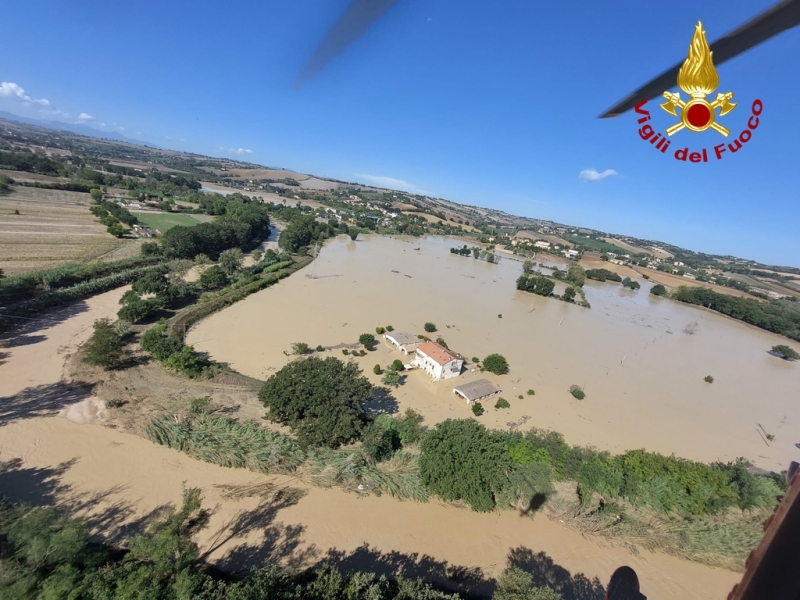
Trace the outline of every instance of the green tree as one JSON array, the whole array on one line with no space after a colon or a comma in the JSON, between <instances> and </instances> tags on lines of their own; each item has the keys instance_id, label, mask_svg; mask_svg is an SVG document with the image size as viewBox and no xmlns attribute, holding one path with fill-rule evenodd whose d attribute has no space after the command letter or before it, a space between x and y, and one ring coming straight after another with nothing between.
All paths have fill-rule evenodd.
<instances>
[{"instance_id":1,"label":"green tree","mask_svg":"<svg viewBox=\"0 0 800 600\"><path fill-rule=\"evenodd\" d=\"M161 362L165 361L173 354L180 351L183 345L182 343L163 334L162 327L156 326L149 329L143 333L140 339L140 343L143 349L150 353L155 359Z\"/></svg>"},{"instance_id":2,"label":"green tree","mask_svg":"<svg viewBox=\"0 0 800 600\"><path fill-rule=\"evenodd\" d=\"M382 373L382 369L380 365L381 364L376 364L373 368L373 373L377 375L379 375Z\"/></svg>"},{"instance_id":3,"label":"green tree","mask_svg":"<svg viewBox=\"0 0 800 600\"><path fill-rule=\"evenodd\" d=\"M435 332L437 329L435 324L431 322L426 322L424 325L424 330L429 333Z\"/></svg>"},{"instance_id":4,"label":"green tree","mask_svg":"<svg viewBox=\"0 0 800 600\"><path fill-rule=\"evenodd\" d=\"M501 397L502 398L499 398L495 404L495 409L501 409L510 408L510 403L505 399Z\"/></svg>"},{"instance_id":5,"label":"green tree","mask_svg":"<svg viewBox=\"0 0 800 600\"><path fill-rule=\"evenodd\" d=\"M395 370L399 372L403 371L405 367L404 366L403 362L399 359L395 359L392 363L391 367Z\"/></svg>"},{"instance_id":6,"label":"green tree","mask_svg":"<svg viewBox=\"0 0 800 600\"><path fill-rule=\"evenodd\" d=\"M162 303L158 298L145 300L135 299L127 303L119 310L117 314L119 318L130 323L137 323L158 313L163 307Z\"/></svg>"},{"instance_id":7,"label":"green tree","mask_svg":"<svg viewBox=\"0 0 800 600\"><path fill-rule=\"evenodd\" d=\"M496 354L489 354L483 361L483 367L488 371L500 375L509 373L509 366L507 360L502 355Z\"/></svg>"},{"instance_id":8,"label":"green tree","mask_svg":"<svg viewBox=\"0 0 800 600\"><path fill-rule=\"evenodd\" d=\"M583 400L586 396L585 393L581 387L577 385L572 385L569 390L572 396L579 400Z\"/></svg>"},{"instance_id":9,"label":"green tree","mask_svg":"<svg viewBox=\"0 0 800 600\"><path fill-rule=\"evenodd\" d=\"M576 295L576 292L574 288L570 286L566 288L562 297L565 301L572 302L574 302L574 299Z\"/></svg>"},{"instance_id":10,"label":"green tree","mask_svg":"<svg viewBox=\"0 0 800 600\"><path fill-rule=\"evenodd\" d=\"M354 227L350 227L348 232L350 237L352 241L356 241L360 231L358 228Z\"/></svg>"},{"instance_id":11,"label":"green tree","mask_svg":"<svg viewBox=\"0 0 800 600\"><path fill-rule=\"evenodd\" d=\"M215 265L204 270L200 277L200 285L203 290L212 290L220 288L226 285L229 279L221 267Z\"/></svg>"},{"instance_id":12,"label":"green tree","mask_svg":"<svg viewBox=\"0 0 800 600\"><path fill-rule=\"evenodd\" d=\"M662 296L666 295L667 291L664 285L661 284L657 284L650 288L650 294L657 296Z\"/></svg>"},{"instance_id":13,"label":"green tree","mask_svg":"<svg viewBox=\"0 0 800 600\"><path fill-rule=\"evenodd\" d=\"M171 354L164 362L164 365L179 371L188 377L195 378L203 374L205 370L211 366L211 361L205 356L195 351L192 346L181 345L180 350Z\"/></svg>"},{"instance_id":14,"label":"green tree","mask_svg":"<svg viewBox=\"0 0 800 600\"><path fill-rule=\"evenodd\" d=\"M262 253L260 250L256 249L251 252L251 256L254 262L254 263L258 263L262 258Z\"/></svg>"},{"instance_id":15,"label":"green tree","mask_svg":"<svg viewBox=\"0 0 800 600\"><path fill-rule=\"evenodd\" d=\"M219 260L219 265L223 272L230 277L235 273L241 269L243 258L243 252L238 248L231 248L220 253Z\"/></svg>"},{"instance_id":16,"label":"green tree","mask_svg":"<svg viewBox=\"0 0 800 600\"><path fill-rule=\"evenodd\" d=\"M93 188L89 191L92 201L98 204L102 202L103 194L101 190L97 188Z\"/></svg>"},{"instance_id":17,"label":"green tree","mask_svg":"<svg viewBox=\"0 0 800 600\"><path fill-rule=\"evenodd\" d=\"M364 333L359 336L359 343L363 345L367 348L371 348L375 343L376 339L374 335L369 333Z\"/></svg>"},{"instance_id":18,"label":"green tree","mask_svg":"<svg viewBox=\"0 0 800 600\"><path fill-rule=\"evenodd\" d=\"M487 431L483 425L471 419L457 420L449 419L439 423L425 435L421 443L422 453L419 460L420 476L424 484L430 491L446 501L463 500L477 511L489 511L495 507L494 493L500 491L507 482L505 475L513 466L501 433Z\"/></svg>"},{"instance_id":19,"label":"green tree","mask_svg":"<svg viewBox=\"0 0 800 600\"><path fill-rule=\"evenodd\" d=\"M535 264L531 259L527 259L523 262L522 269L524 275L531 275L534 271Z\"/></svg>"},{"instance_id":20,"label":"green tree","mask_svg":"<svg viewBox=\"0 0 800 600\"><path fill-rule=\"evenodd\" d=\"M310 350L310 346L306 343L302 342L292 343L293 354L298 355L303 355L308 354Z\"/></svg>"},{"instance_id":21,"label":"green tree","mask_svg":"<svg viewBox=\"0 0 800 600\"><path fill-rule=\"evenodd\" d=\"M107 227L107 232L112 235L118 238L124 237L129 231L128 229L122 226L119 222L115 222Z\"/></svg>"},{"instance_id":22,"label":"green tree","mask_svg":"<svg viewBox=\"0 0 800 600\"><path fill-rule=\"evenodd\" d=\"M776 345L771 348L772 352L777 355L786 360L796 360L800 359L800 354L792 348L786 345Z\"/></svg>"},{"instance_id":23,"label":"green tree","mask_svg":"<svg viewBox=\"0 0 800 600\"><path fill-rule=\"evenodd\" d=\"M566 280L570 282L579 287L581 287L585 284L586 278L586 272L584 268L579 265L575 264L569 267L566 277Z\"/></svg>"},{"instance_id":24,"label":"green tree","mask_svg":"<svg viewBox=\"0 0 800 600\"><path fill-rule=\"evenodd\" d=\"M392 364L384 371L384 375L382 379L382 383L389 386L394 387L398 387L400 383L400 375L398 371L394 368Z\"/></svg>"},{"instance_id":25,"label":"green tree","mask_svg":"<svg viewBox=\"0 0 800 600\"><path fill-rule=\"evenodd\" d=\"M333 357L323 359L312 357L305 360L290 363L273 375L264 383L259 392L259 399L269 410L267 417L272 421L287 425L293 429L301 443L305 445L335 447L358 438L368 421L362 405L373 395L373 388L355 363L345 363Z\"/></svg>"},{"instance_id":26,"label":"green tree","mask_svg":"<svg viewBox=\"0 0 800 600\"><path fill-rule=\"evenodd\" d=\"M93 326L94 330L86 345L83 360L90 364L103 367L105 369L113 368L119 365L121 358L123 345L123 341L114 328L108 319L100 319L95 321Z\"/></svg>"},{"instance_id":27,"label":"green tree","mask_svg":"<svg viewBox=\"0 0 800 600\"><path fill-rule=\"evenodd\" d=\"M150 271L132 283L132 291L140 295L149 294L161 294L166 290L169 284L164 274L158 271Z\"/></svg>"}]
</instances>

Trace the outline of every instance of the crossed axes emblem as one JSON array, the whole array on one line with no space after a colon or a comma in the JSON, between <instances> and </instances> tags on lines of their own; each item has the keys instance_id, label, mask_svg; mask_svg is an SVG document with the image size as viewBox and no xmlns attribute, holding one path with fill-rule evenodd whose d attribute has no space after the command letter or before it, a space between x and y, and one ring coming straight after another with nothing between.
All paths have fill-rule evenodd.
<instances>
[{"instance_id":1,"label":"crossed axes emblem","mask_svg":"<svg viewBox=\"0 0 800 600\"><path fill-rule=\"evenodd\" d=\"M662 96L668 101L660 105L661 109L677 117L676 107L681 109L681 122L675 124L666 129L666 133L670 136L686 127L696 131L701 131L710 127L725 137L729 136L730 130L714 121L715 108L720 108L719 116L724 116L735 108L738 104L730 102L733 97L733 92L718 93L715 100L709 104L704 97L693 97L686 103L679 94L665 91ZM708 118L710 122L701 127L691 126L687 121L688 108L694 105L704 105L708 111Z\"/></svg>"}]
</instances>

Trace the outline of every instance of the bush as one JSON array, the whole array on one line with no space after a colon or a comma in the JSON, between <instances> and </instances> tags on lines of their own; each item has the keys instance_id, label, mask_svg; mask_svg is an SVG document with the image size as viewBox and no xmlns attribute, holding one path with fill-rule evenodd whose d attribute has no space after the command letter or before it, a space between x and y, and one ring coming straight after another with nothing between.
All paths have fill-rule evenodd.
<instances>
[{"instance_id":1,"label":"bush","mask_svg":"<svg viewBox=\"0 0 800 600\"><path fill-rule=\"evenodd\" d=\"M572 385L569 390L573 397L579 400L583 400L586 396L585 393L581 387L577 385Z\"/></svg>"},{"instance_id":2,"label":"bush","mask_svg":"<svg viewBox=\"0 0 800 600\"><path fill-rule=\"evenodd\" d=\"M481 403L479 402L474 402L471 406L472 413L476 416L481 416L484 412L484 410Z\"/></svg>"},{"instance_id":3,"label":"bush","mask_svg":"<svg viewBox=\"0 0 800 600\"><path fill-rule=\"evenodd\" d=\"M366 351L363 349L362 348L359 352L359 355L362 357L366 355Z\"/></svg>"},{"instance_id":4,"label":"bush","mask_svg":"<svg viewBox=\"0 0 800 600\"><path fill-rule=\"evenodd\" d=\"M394 329L392 325L388 325L387 324L386 329L388 332L392 332Z\"/></svg>"},{"instance_id":5,"label":"bush","mask_svg":"<svg viewBox=\"0 0 800 600\"><path fill-rule=\"evenodd\" d=\"M518 394L518 399L523 399L523 395L521 393L519 396Z\"/></svg>"},{"instance_id":6,"label":"bush","mask_svg":"<svg viewBox=\"0 0 800 600\"><path fill-rule=\"evenodd\" d=\"M395 359L392 363L391 368L399 372L404 370L404 366L403 362L399 359Z\"/></svg>"},{"instance_id":7,"label":"bush","mask_svg":"<svg viewBox=\"0 0 800 600\"><path fill-rule=\"evenodd\" d=\"M517 289L543 296L550 296L554 290L555 282L551 279L542 275L529 275L531 276L522 275L517 280L516 285Z\"/></svg>"},{"instance_id":8,"label":"bush","mask_svg":"<svg viewBox=\"0 0 800 600\"><path fill-rule=\"evenodd\" d=\"M386 415L382 415L366 428L362 440L363 447L369 457L376 462L380 462L390 458L395 450L399 448L400 443L398 434L394 427L394 420Z\"/></svg>"},{"instance_id":9,"label":"bush","mask_svg":"<svg viewBox=\"0 0 800 600\"><path fill-rule=\"evenodd\" d=\"M424 330L429 333L435 332L437 328L435 324L431 322L426 322L424 325Z\"/></svg>"},{"instance_id":10,"label":"bush","mask_svg":"<svg viewBox=\"0 0 800 600\"><path fill-rule=\"evenodd\" d=\"M385 330L384 329L383 327L376 327L376 333L379 335L383 334Z\"/></svg>"},{"instance_id":11,"label":"bush","mask_svg":"<svg viewBox=\"0 0 800 600\"><path fill-rule=\"evenodd\" d=\"M568 302L574 302L574 299L576 295L576 290L572 287L567 287L565 290L563 296L562 294L562 299Z\"/></svg>"},{"instance_id":12,"label":"bush","mask_svg":"<svg viewBox=\"0 0 800 600\"><path fill-rule=\"evenodd\" d=\"M705 378L704 376L704 381L710 384L714 382L714 378L712 376L708 375Z\"/></svg>"},{"instance_id":13,"label":"bush","mask_svg":"<svg viewBox=\"0 0 800 600\"><path fill-rule=\"evenodd\" d=\"M488 371L498 375L507 374L509 371L509 367L506 359L502 355L496 354L489 354L483 361L483 367Z\"/></svg>"},{"instance_id":14,"label":"bush","mask_svg":"<svg viewBox=\"0 0 800 600\"><path fill-rule=\"evenodd\" d=\"M369 333L364 333L359 336L359 343L363 345L368 348L372 347L375 343L376 339L374 335Z\"/></svg>"},{"instance_id":15,"label":"bush","mask_svg":"<svg viewBox=\"0 0 800 600\"><path fill-rule=\"evenodd\" d=\"M373 388L355 363L345 363L333 357L323 359L312 357L305 360L291 362L273 375L263 384L259 393L259 399L269 410L267 419L292 427L302 445L335 447L359 438L368 420L362 405L373 396Z\"/></svg>"},{"instance_id":16,"label":"bush","mask_svg":"<svg viewBox=\"0 0 800 600\"><path fill-rule=\"evenodd\" d=\"M517 567L511 567L504 571L497 581L497 588L493 596L493 600L564 600L563 596L547 586L535 586L532 575Z\"/></svg>"},{"instance_id":17,"label":"bush","mask_svg":"<svg viewBox=\"0 0 800 600\"><path fill-rule=\"evenodd\" d=\"M585 272L587 278L590 279L602 282L608 281L620 282L622 281L622 277L616 273L607 269L600 268L602 269L590 269Z\"/></svg>"},{"instance_id":18,"label":"bush","mask_svg":"<svg viewBox=\"0 0 800 600\"><path fill-rule=\"evenodd\" d=\"M477 357L472 357L472 362L476 364L480 363L480 359Z\"/></svg>"},{"instance_id":19,"label":"bush","mask_svg":"<svg viewBox=\"0 0 800 600\"><path fill-rule=\"evenodd\" d=\"M173 354L181 350L182 344L178 341L163 334L162 327L158 326L149 329L142 334L140 341L142 348L152 355L155 359L161 362L165 361Z\"/></svg>"},{"instance_id":20,"label":"bush","mask_svg":"<svg viewBox=\"0 0 800 600\"><path fill-rule=\"evenodd\" d=\"M510 403L505 399L501 397L497 401L495 405L495 409L499 409L510 408Z\"/></svg>"},{"instance_id":21,"label":"bush","mask_svg":"<svg viewBox=\"0 0 800 600\"><path fill-rule=\"evenodd\" d=\"M581 287L584 285L587 277L584 268L579 265L575 264L570 266L566 276L566 280L576 286Z\"/></svg>"},{"instance_id":22,"label":"bush","mask_svg":"<svg viewBox=\"0 0 800 600\"><path fill-rule=\"evenodd\" d=\"M348 355L349 353L348 349L342 349L343 356L344 355Z\"/></svg>"},{"instance_id":23,"label":"bush","mask_svg":"<svg viewBox=\"0 0 800 600\"><path fill-rule=\"evenodd\" d=\"M786 360L796 360L800 359L800 353L797 352L792 348L786 345L776 345L771 348L772 352L777 355Z\"/></svg>"},{"instance_id":24,"label":"bush","mask_svg":"<svg viewBox=\"0 0 800 600\"><path fill-rule=\"evenodd\" d=\"M310 352L310 346L306 343L302 342L292 343L293 354L298 355L304 355Z\"/></svg>"},{"instance_id":25,"label":"bush","mask_svg":"<svg viewBox=\"0 0 800 600\"><path fill-rule=\"evenodd\" d=\"M661 284L657 284L650 288L650 294L657 296L662 296L666 295L667 291L664 285Z\"/></svg>"},{"instance_id":26,"label":"bush","mask_svg":"<svg viewBox=\"0 0 800 600\"><path fill-rule=\"evenodd\" d=\"M380 365L381 364L376 364L373 369L373 373L377 375L379 375L382 373L382 369Z\"/></svg>"},{"instance_id":27,"label":"bush","mask_svg":"<svg viewBox=\"0 0 800 600\"><path fill-rule=\"evenodd\" d=\"M205 370L212 365L211 361L205 356L196 352L192 346L181 345L180 350L172 354L164 361L164 365L180 372L190 378L195 378L203 374Z\"/></svg>"},{"instance_id":28,"label":"bush","mask_svg":"<svg viewBox=\"0 0 800 600\"><path fill-rule=\"evenodd\" d=\"M529 389L528 391L527 389L527 395L531 396L535 395L535 391L533 389Z\"/></svg>"},{"instance_id":29,"label":"bush","mask_svg":"<svg viewBox=\"0 0 800 600\"><path fill-rule=\"evenodd\" d=\"M115 367L119 365L121 359L123 344L122 340L108 319L101 319L95 321L93 326L94 330L86 345L83 358L84 362L107 369Z\"/></svg>"}]
</instances>

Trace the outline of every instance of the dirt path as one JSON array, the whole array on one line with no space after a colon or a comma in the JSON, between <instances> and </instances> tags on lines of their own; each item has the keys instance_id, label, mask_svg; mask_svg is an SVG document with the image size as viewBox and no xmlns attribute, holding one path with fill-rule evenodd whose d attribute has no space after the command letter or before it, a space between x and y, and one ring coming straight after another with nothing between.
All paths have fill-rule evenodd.
<instances>
[{"instance_id":1,"label":"dirt path","mask_svg":"<svg viewBox=\"0 0 800 600\"><path fill-rule=\"evenodd\" d=\"M98 296L65 311L50 315L42 328L20 333L4 348L0 376L0 493L18 500L66 503L88 517L92 528L113 540L140 526L158 507L179 502L184 487L201 487L205 505L214 511L209 528L197 539L209 559L228 567L274 560L301 565L325 558L345 568L363 568L457 582L473 590L492 591L491 578L501 571L509 559L533 572L538 580L558 587L569 600L600 600L600 582L619 564L631 564L640 573L646 594L650 600L723 598L739 578L735 573L646 552L635 555L623 548L602 545L541 516L529 520L510 512L478 514L433 502L422 504L372 497L360 499L340 491L311 488L289 478L264 476L194 461L182 454L98 424L79 424L55 415L67 405L88 400L92 391L61 380L66 357L89 336L94 319L115 315L123 288Z\"/></svg>"}]
</instances>

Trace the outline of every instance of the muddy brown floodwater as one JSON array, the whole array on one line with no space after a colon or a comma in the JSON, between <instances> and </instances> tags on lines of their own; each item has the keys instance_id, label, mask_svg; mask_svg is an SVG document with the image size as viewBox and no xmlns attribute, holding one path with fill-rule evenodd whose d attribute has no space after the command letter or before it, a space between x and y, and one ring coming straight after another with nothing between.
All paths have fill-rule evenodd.
<instances>
[{"instance_id":1,"label":"muddy brown floodwater","mask_svg":"<svg viewBox=\"0 0 800 600\"><path fill-rule=\"evenodd\" d=\"M511 374L497 378L513 408L501 415L490 408L481 420L494 427L529 414L531 424L563 430L570 441L617 449L641 446L698 458L752 455L764 465L782 463L798 420L789 405L789 392L798 380L791 366L765 353L779 339L714 315L606 285L587 285L591 311L514 291L519 262L494 265L450 255L447 241L369 238L355 243L339 239L328 244L315 265L203 322L190 332L190 341L247 373L263 378L289 360L283 353L295 341L327 345L356 341L358 334L381 324L416 333L425 321L434 321L450 346L468 357L498 351L510 358ZM157 507L179 503L184 487L199 487L212 514L209 527L196 538L205 558L232 569L269 560L301 565L327 559L343 567L402 573L443 581L461 572L468 587L485 593L511 557L573 597L598 598L595 577L605 581L617 566L630 563L640 575L645 593L652 600L725 598L739 574L646 551L635 552L584 536L542 515L524 519L512 512L478 514L433 501L425 504L373 497L360 499L343 491L318 489L286 477L270 477L195 461L183 454L101 425L102 407L92 406L91 390L64 380L65 359L89 337L94 319L115 316L124 287L55 312L5 340L0 352L0 493L14 500L67 504L86 517L94 533L116 539L138 529ZM423 411L429 422L472 414L451 396L452 383L432 384L413 371L397 393L399 409L411 405ZM763 450L749 440L753 418L777 434L774 447ZM382 346L359 361L371 375L371 366L399 356ZM585 384L588 398L581 404L565 392L571 383ZM692 320L701 323L695 336L680 333ZM717 378L711 387L701 381L708 373ZM517 400L531 386L537 395ZM477 379L478 373L466 373L458 381ZM471 586L470 575L482 578Z\"/></svg>"},{"instance_id":2,"label":"muddy brown floodwater","mask_svg":"<svg viewBox=\"0 0 800 600\"><path fill-rule=\"evenodd\" d=\"M498 352L509 360L510 374L491 378L499 383L512 408L495 411L493 401L480 421L493 428L528 417L525 427L551 428L563 433L567 441L616 452L639 448L705 461L731 460L742 455L764 469L783 470L798 453L793 443L800 441L800 366L769 355L769 349L788 340L706 310L650 295L646 280L639 291L624 290L619 284L588 281L585 288L591 310L515 290L522 264L506 258L496 265L449 253L449 248L460 243L445 238L403 239L369 236L354 242L343 236L327 243L317 260L301 272L202 321L190 331L187 341L244 374L263 379L288 362L293 341L326 346L357 342L359 334L390 324L398 331L420 334L426 321L434 322L448 346L468 359ZM470 409L452 394L453 386L486 376L469 370L458 378L431 384L424 373L411 371L395 394L398 411L411 406L423 414L429 425L447 418L472 417ZM372 367L404 356L381 343L376 351L356 360L375 383ZM578 402L567 391L574 384L585 387L586 399ZM768 446L757 429L759 424L776 439ZM697 323L694 335L683 332L690 323ZM338 349L322 353L345 358ZM703 380L708 374L715 378L712 385Z\"/></svg>"}]
</instances>

